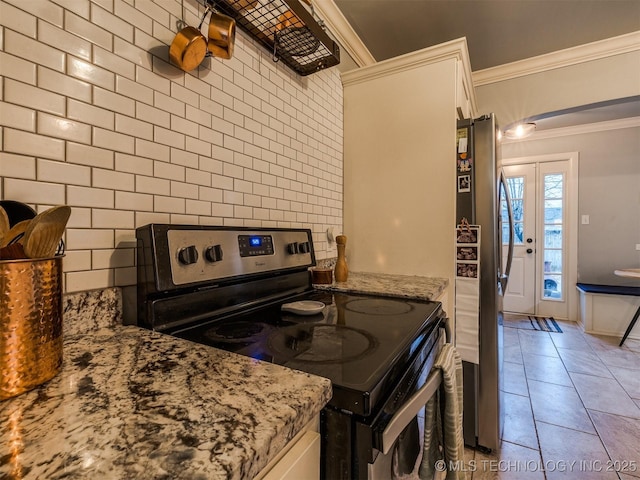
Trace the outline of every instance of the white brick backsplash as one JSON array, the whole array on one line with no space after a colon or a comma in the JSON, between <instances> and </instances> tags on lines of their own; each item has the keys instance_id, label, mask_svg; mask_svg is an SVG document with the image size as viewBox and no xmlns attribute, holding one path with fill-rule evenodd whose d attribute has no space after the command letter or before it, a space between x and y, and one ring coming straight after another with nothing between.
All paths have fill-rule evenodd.
<instances>
[{"instance_id":1,"label":"white brick backsplash","mask_svg":"<svg viewBox=\"0 0 640 480\"><path fill-rule=\"evenodd\" d=\"M55 116L45 113L39 112L37 118L37 133L49 136L57 136L64 139L87 144L91 142L91 126L86 124L60 117Z\"/></svg>"},{"instance_id":2,"label":"white brick backsplash","mask_svg":"<svg viewBox=\"0 0 640 480\"><path fill-rule=\"evenodd\" d=\"M163 196L154 196L154 210L158 212L163 212L183 214L185 213L185 199Z\"/></svg>"},{"instance_id":3,"label":"white brick backsplash","mask_svg":"<svg viewBox=\"0 0 640 480\"><path fill-rule=\"evenodd\" d=\"M63 162L58 162L42 159L38 159L37 164L37 177L39 181L68 184L89 186L91 181L91 169L88 167L71 164Z\"/></svg>"},{"instance_id":4,"label":"white brick backsplash","mask_svg":"<svg viewBox=\"0 0 640 480\"><path fill-rule=\"evenodd\" d=\"M152 20L149 16L127 4L124 0L114 0L114 14L119 18L128 20L133 25L149 33L152 31Z\"/></svg>"},{"instance_id":5,"label":"white brick backsplash","mask_svg":"<svg viewBox=\"0 0 640 480\"><path fill-rule=\"evenodd\" d=\"M116 131L148 140L153 140L153 125L149 123L145 122L126 116L120 114L116 114L115 129Z\"/></svg>"},{"instance_id":6,"label":"white brick backsplash","mask_svg":"<svg viewBox=\"0 0 640 480\"><path fill-rule=\"evenodd\" d=\"M105 188L116 189L126 191L133 191L135 186L135 179L134 174L117 171L93 168L92 186L99 188Z\"/></svg>"},{"instance_id":7,"label":"white brick backsplash","mask_svg":"<svg viewBox=\"0 0 640 480\"><path fill-rule=\"evenodd\" d=\"M115 114L102 108L97 107L71 99L67 100L67 117L71 119L78 120L82 122L104 128L104 129L113 130L115 125Z\"/></svg>"},{"instance_id":8,"label":"white brick backsplash","mask_svg":"<svg viewBox=\"0 0 640 480\"><path fill-rule=\"evenodd\" d=\"M109 208L114 208L114 191L112 190L96 188L75 186L68 185L67 190L67 204L74 206L88 207Z\"/></svg>"},{"instance_id":9,"label":"white brick backsplash","mask_svg":"<svg viewBox=\"0 0 640 480\"><path fill-rule=\"evenodd\" d=\"M107 50L112 50L113 46L113 35L108 31L68 11L65 14L65 29L70 32L78 36L87 40L93 44L97 45Z\"/></svg>"},{"instance_id":10,"label":"white brick backsplash","mask_svg":"<svg viewBox=\"0 0 640 480\"><path fill-rule=\"evenodd\" d=\"M4 185L3 194L6 199L15 200L30 204L65 204L65 186L61 184L56 184L41 182L31 181L9 178L4 178Z\"/></svg>"},{"instance_id":11,"label":"white brick backsplash","mask_svg":"<svg viewBox=\"0 0 640 480\"><path fill-rule=\"evenodd\" d=\"M90 146L67 142L66 160L68 162L91 166L106 168L113 168L114 160L114 152L111 150L97 148Z\"/></svg>"},{"instance_id":12,"label":"white brick backsplash","mask_svg":"<svg viewBox=\"0 0 640 480\"><path fill-rule=\"evenodd\" d=\"M94 46L94 62L95 64L124 77L131 79L135 78L135 65L128 60L96 46Z\"/></svg>"},{"instance_id":13,"label":"white brick backsplash","mask_svg":"<svg viewBox=\"0 0 640 480\"><path fill-rule=\"evenodd\" d=\"M116 76L116 92L123 95L148 104L153 104L153 90L150 88L121 76Z\"/></svg>"},{"instance_id":14,"label":"white brick backsplash","mask_svg":"<svg viewBox=\"0 0 640 480\"><path fill-rule=\"evenodd\" d=\"M150 70L152 69L152 65L151 54L147 51L123 40L118 37L114 37L114 46L113 53L126 59L136 64L144 67ZM135 31L134 33L134 39L135 37Z\"/></svg>"},{"instance_id":15,"label":"white brick backsplash","mask_svg":"<svg viewBox=\"0 0 640 480\"><path fill-rule=\"evenodd\" d=\"M182 165L187 167L198 168L199 163L199 159L197 155L193 153L178 149L172 148L170 157L171 163Z\"/></svg>"},{"instance_id":16,"label":"white brick backsplash","mask_svg":"<svg viewBox=\"0 0 640 480\"><path fill-rule=\"evenodd\" d=\"M89 208L73 207L72 209L70 218L67 224L67 228L91 228L91 209Z\"/></svg>"},{"instance_id":17,"label":"white brick backsplash","mask_svg":"<svg viewBox=\"0 0 640 480\"><path fill-rule=\"evenodd\" d=\"M157 108L145 104L140 102L136 102L136 118L166 128L170 128L170 114Z\"/></svg>"},{"instance_id":18,"label":"white brick backsplash","mask_svg":"<svg viewBox=\"0 0 640 480\"><path fill-rule=\"evenodd\" d=\"M136 139L135 153L140 156L145 157L152 158L158 160L166 161L170 161L170 149L168 146L159 144L154 142L147 141L142 139Z\"/></svg>"},{"instance_id":19,"label":"white brick backsplash","mask_svg":"<svg viewBox=\"0 0 640 480\"><path fill-rule=\"evenodd\" d=\"M94 228L88 229L83 229L67 228L66 233L66 245L67 249L72 250L98 249L105 248L114 248L114 231L111 229L98 229Z\"/></svg>"},{"instance_id":20,"label":"white brick backsplash","mask_svg":"<svg viewBox=\"0 0 640 480\"><path fill-rule=\"evenodd\" d=\"M70 272L87 270L91 270L91 250L67 250L65 253L65 257L63 261L63 268L65 272Z\"/></svg>"},{"instance_id":21,"label":"white brick backsplash","mask_svg":"<svg viewBox=\"0 0 640 480\"><path fill-rule=\"evenodd\" d=\"M35 131L36 123L36 113L34 110L16 105L5 103L0 103L0 125L33 132Z\"/></svg>"},{"instance_id":22,"label":"white brick backsplash","mask_svg":"<svg viewBox=\"0 0 640 480\"><path fill-rule=\"evenodd\" d=\"M96 25L100 26L125 40L129 42L133 42L133 33L134 29L132 25L117 17L108 11L95 4L91 6L91 21Z\"/></svg>"},{"instance_id":23,"label":"white brick backsplash","mask_svg":"<svg viewBox=\"0 0 640 480\"><path fill-rule=\"evenodd\" d=\"M38 20L38 40L57 49L89 61L91 57L91 43L61 29L50 24L42 20Z\"/></svg>"},{"instance_id":24,"label":"white brick backsplash","mask_svg":"<svg viewBox=\"0 0 640 480\"><path fill-rule=\"evenodd\" d=\"M340 228L342 221L342 89L339 72L332 68L302 79L281 64L273 65L270 54L239 30L233 59L208 58L196 71L186 73L167 62L167 48L176 33L178 18L196 26L204 9L199 3L179 0L0 0L0 126L0 157L0 197L27 202L40 211L54 204L70 204L73 210L66 232L65 291L135 285L135 228L149 223L187 223L234 226L308 226L320 240L328 225ZM322 239L315 244L318 259L336 254Z\"/></svg>"},{"instance_id":25,"label":"white brick backsplash","mask_svg":"<svg viewBox=\"0 0 640 480\"><path fill-rule=\"evenodd\" d=\"M0 76L11 78L34 85L36 84L36 65L28 61L12 55L0 51Z\"/></svg>"},{"instance_id":26,"label":"white brick backsplash","mask_svg":"<svg viewBox=\"0 0 640 480\"><path fill-rule=\"evenodd\" d=\"M20 32L25 35L35 38L36 34L37 17L3 2L0 6L0 18L2 18L2 25L10 29Z\"/></svg>"},{"instance_id":27,"label":"white brick backsplash","mask_svg":"<svg viewBox=\"0 0 640 480\"><path fill-rule=\"evenodd\" d=\"M124 97L113 92L96 87L93 87L93 103L98 106L102 107L106 109L121 113L132 117L135 116L135 101L129 98Z\"/></svg>"},{"instance_id":28,"label":"white brick backsplash","mask_svg":"<svg viewBox=\"0 0 640 480\"><path fill-rule=\"evenodd\" d=\"M154 169L153 173L155 178L164 178L172 180L177 180L182 181L185 177L185 168L179 165L176 165L164 162L154 162Z\"/></svg>"},{"instance_id":29,"label":"white brick backsplash","mask_svg":"<svg viewBox=\"0 0 640 480\"><path fill-rule=\"evenodd\" d=\"M63 9L59 6L51 2L37 1L13 0L6 0L6 3L12 4L17 7L33 15L57 26L62 27L63 21Z\"/></svg>"},{"instance_id":30,"label":"white brick backsplash","mask_svg":"<svg viewBox=\"0 0 640 480\"><path fill-rule=\"evenodd\" d=\"M64 160L64 154L65 146L63 140L7 128L4 128L4 151L26 155L31 155L60 160Z\"/></svg>"},{"instance_id":31,"label":"white brick backsplash","mask_svg":"<svg viewBox=\"0 0 640 480\"><path fill-rule=\"evenodd\" d=\"M170 195L170 181L165 179L136 175L136 192L153 194L160 195Z\"/></svg>"},{"instance_id":32,"label":"white brick backsplash","mask_svg":"<svg viewBox=\"0 0 640 480\"><path fill-rule=\"evenodd\" d=\"M120 172L126 172L150 176L153 176L153 160L132 155L120 153L115 153L115 169Z\"/></svg>"},{"instance_id":33,"label":"white brick backsplash","mask_svg":"<svg viewBox=\"0 0 640 480\"><path fill-rule=\"evenodd\" d=\"M148 194L115 191L115 208L121 210L153 211L153 196Z\"/></svg>"},{"instance_id":34,"label":"white brick backsplash","mask_svg":"<svg viewBox=\"0 0 640 480\"><path fill-rule=\"evenodd\" d=\"M154 92L154 106L160 109L169 113L175 114L179 116L185 116L185 103L181 101L159 92Z\"/></svg>"},{"instance_id":35,"label":"white brick backsplash","mask_svg":"<svg viewBox=\"0 0 640 480\"><path fill-rule=\"evenodd\" d=\"M36 161L34 157L30 157L0 152L0 176L36 180Z\"/></svg>"},{"instance_id":36,"label":"white brick backsplash","mask_svg":"<svg viewBox=\"0 0 640 480\"><path fill-rule=\"evenodd\" d=\"M92 84L97 85L108 90L114 90L115 80L115 74L107 70L87 62L71 56L67 56L67 75L84 80Z\"/></svg>"},{"instance_id":37,"label":"white brick backsplash","mask_svg":"<svg viewBox=\"0 0 640 480\"><path fill-rule=\"evenodd\" d=\"M96 127L93 127L93 136L92 141L93 145L100 147L107 148L126 153L134 153L135 147L135 141L134 137L114 132L104 129Z\"/></svg>"},{"instance_id":38,"label":"white brick backsplash","mask_svg":"<svg viewBox=\"0 0 640 480\"><path fill-rule=\"evenodd\" d=\"M65 273L65 286L67 292L77 292L81 291L99 289L114 286L114 269L104 269L102 270L94 270Z\"/></svg>"},{"instance_id":39,"label":"white brick backsplash","mask_svg":"<svg viewBox=\"0 0 640 480\"><path fill-rule=\"evenodd\" d=\"M100 229L130 229L134 228L134 213L131 211L94 209L92 211L92 227Z\"/></svg>"},{"instance_id":40,"label":"white brick backsplash","mask_svg":"<svg viewBox=\"0 0 640 480\"><path fill-rule=\"evenodd\" d=\"M14 103L39 110L61 115L65 115L65 97L39 88L9 79L5 79L4 98L6 102Z\"/></svg>"}]
</instances>

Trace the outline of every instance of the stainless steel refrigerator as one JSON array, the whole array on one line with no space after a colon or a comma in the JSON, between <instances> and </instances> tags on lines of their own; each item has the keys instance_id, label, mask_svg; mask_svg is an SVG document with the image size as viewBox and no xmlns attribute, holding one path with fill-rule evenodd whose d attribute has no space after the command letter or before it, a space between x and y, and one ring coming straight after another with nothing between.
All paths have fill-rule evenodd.
<instances>
[{"instance_id":1,"label":"stainless steel refrigerator","mask_svg":"<svg viewBox=\"0 0 640 480\"><path fill-rule=\"evenodd\" d=\"M475 251L473 245L461 249L457 243L456 270L456 318L458 322L458 309L463 302L461 298L464 289L458 287L458 278L464 276L473 278L460 278L460 282L476 288L477 298L475 321L478 325L471 325L472 329L472 354L463 355L464 391L464 406L463 421L465 444L479 449L498 450L504 422L503 399L503 333L502 324L503 294L506 290L513 249L513 222L506 184L500 163L498 126L494 115L490 114L476 119L462 120L458 122L456 162L457 167L456 182L456 226L465 220L472 226L477 226L478 238ZM506 259L502 260L503 242L503 233L508 252ZM507 211L503 225L501 210ZM469 322L474 323L473 315L469 315ZM475 284L473 267L477 269Z\"/></svg>"}]
</instances>

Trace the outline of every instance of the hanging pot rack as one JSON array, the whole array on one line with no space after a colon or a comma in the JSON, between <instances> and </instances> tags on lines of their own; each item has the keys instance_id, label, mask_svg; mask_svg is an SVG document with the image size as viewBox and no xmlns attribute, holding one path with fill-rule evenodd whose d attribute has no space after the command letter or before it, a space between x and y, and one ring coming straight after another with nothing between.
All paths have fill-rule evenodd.
<instances>
[{"instance_id":1,"label":"hanging pot rack","mask_svg":"<svg viewBox=\"0 0 640 480\"><path fill-rule=\"evenodd\" d=\"M238 27L254 39L273 56L274 61L280 61L300 75L305 76L340 63L340 48L327 34L321 22L315 18L312 5L310 11L298 0L203 0L207 6L234 19Z\"/></svg>"}]
</instances>

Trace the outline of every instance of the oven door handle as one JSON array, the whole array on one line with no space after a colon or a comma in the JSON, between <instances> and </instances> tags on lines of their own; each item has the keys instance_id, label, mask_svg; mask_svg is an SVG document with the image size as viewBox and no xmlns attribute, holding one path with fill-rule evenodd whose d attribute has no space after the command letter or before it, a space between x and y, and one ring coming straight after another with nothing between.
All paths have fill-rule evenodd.
<instances>
[{"instance_id":1,"label":"oven door handle","mask_svg":"<svg viewBox=\"0 0 640 480\"><path fill-rule=\"evenodd\" d=\"M424 385L413 395L409 399L393 416L382 433L381 438L381 450L384 455L388 454L398 437L437 391L442 383L442 373L440 369L436 369L430 373ZM447 342L451 342L451 331L448 318L441 327L445 332Z\"/></svg>"},{"instance_id":2,"label":"oven door handle","mask_svg":"<svg viewBox=\"0 0 640 480\"><path fill-rule=\"evenodd\" d=\"M407 426L417 415L439 388L442 382L442 375L441 370L437 369L430 374L425 383L402 407L401 409L397 411L385 428L381 436L382 445L381 452L385 455L389 453L397 439Z\"/></svg>"}]
</instances>

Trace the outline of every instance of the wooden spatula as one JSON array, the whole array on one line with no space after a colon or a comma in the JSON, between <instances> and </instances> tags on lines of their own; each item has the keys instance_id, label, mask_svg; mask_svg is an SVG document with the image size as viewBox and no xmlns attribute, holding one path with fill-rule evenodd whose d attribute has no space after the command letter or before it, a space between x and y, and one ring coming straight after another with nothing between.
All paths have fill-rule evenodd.
<instances>
[{"instance_id":1,"label":"wooden spatula","mask_svg":"<svg viewBox=\"0 0 640 480\"><path fill-rule=\"evenodd\" d=\"M70 207L66 206L56 206L45 211L39 214L31 220L20 243L24 246L24 252L28 258L45 258L52 257L55 253L71 213Z\"/></svg>"},{"instance_id":2,"label":"wooden spatula","mask_svg":"<svg viewBox=\"0 0 640 480\"><path fill-rule=\"evenodd\" d=\"M0 206L0 242L2 242L10 229L10 224L8 216L6 212L3 207Z\"/></svg>"}]
</instances>

